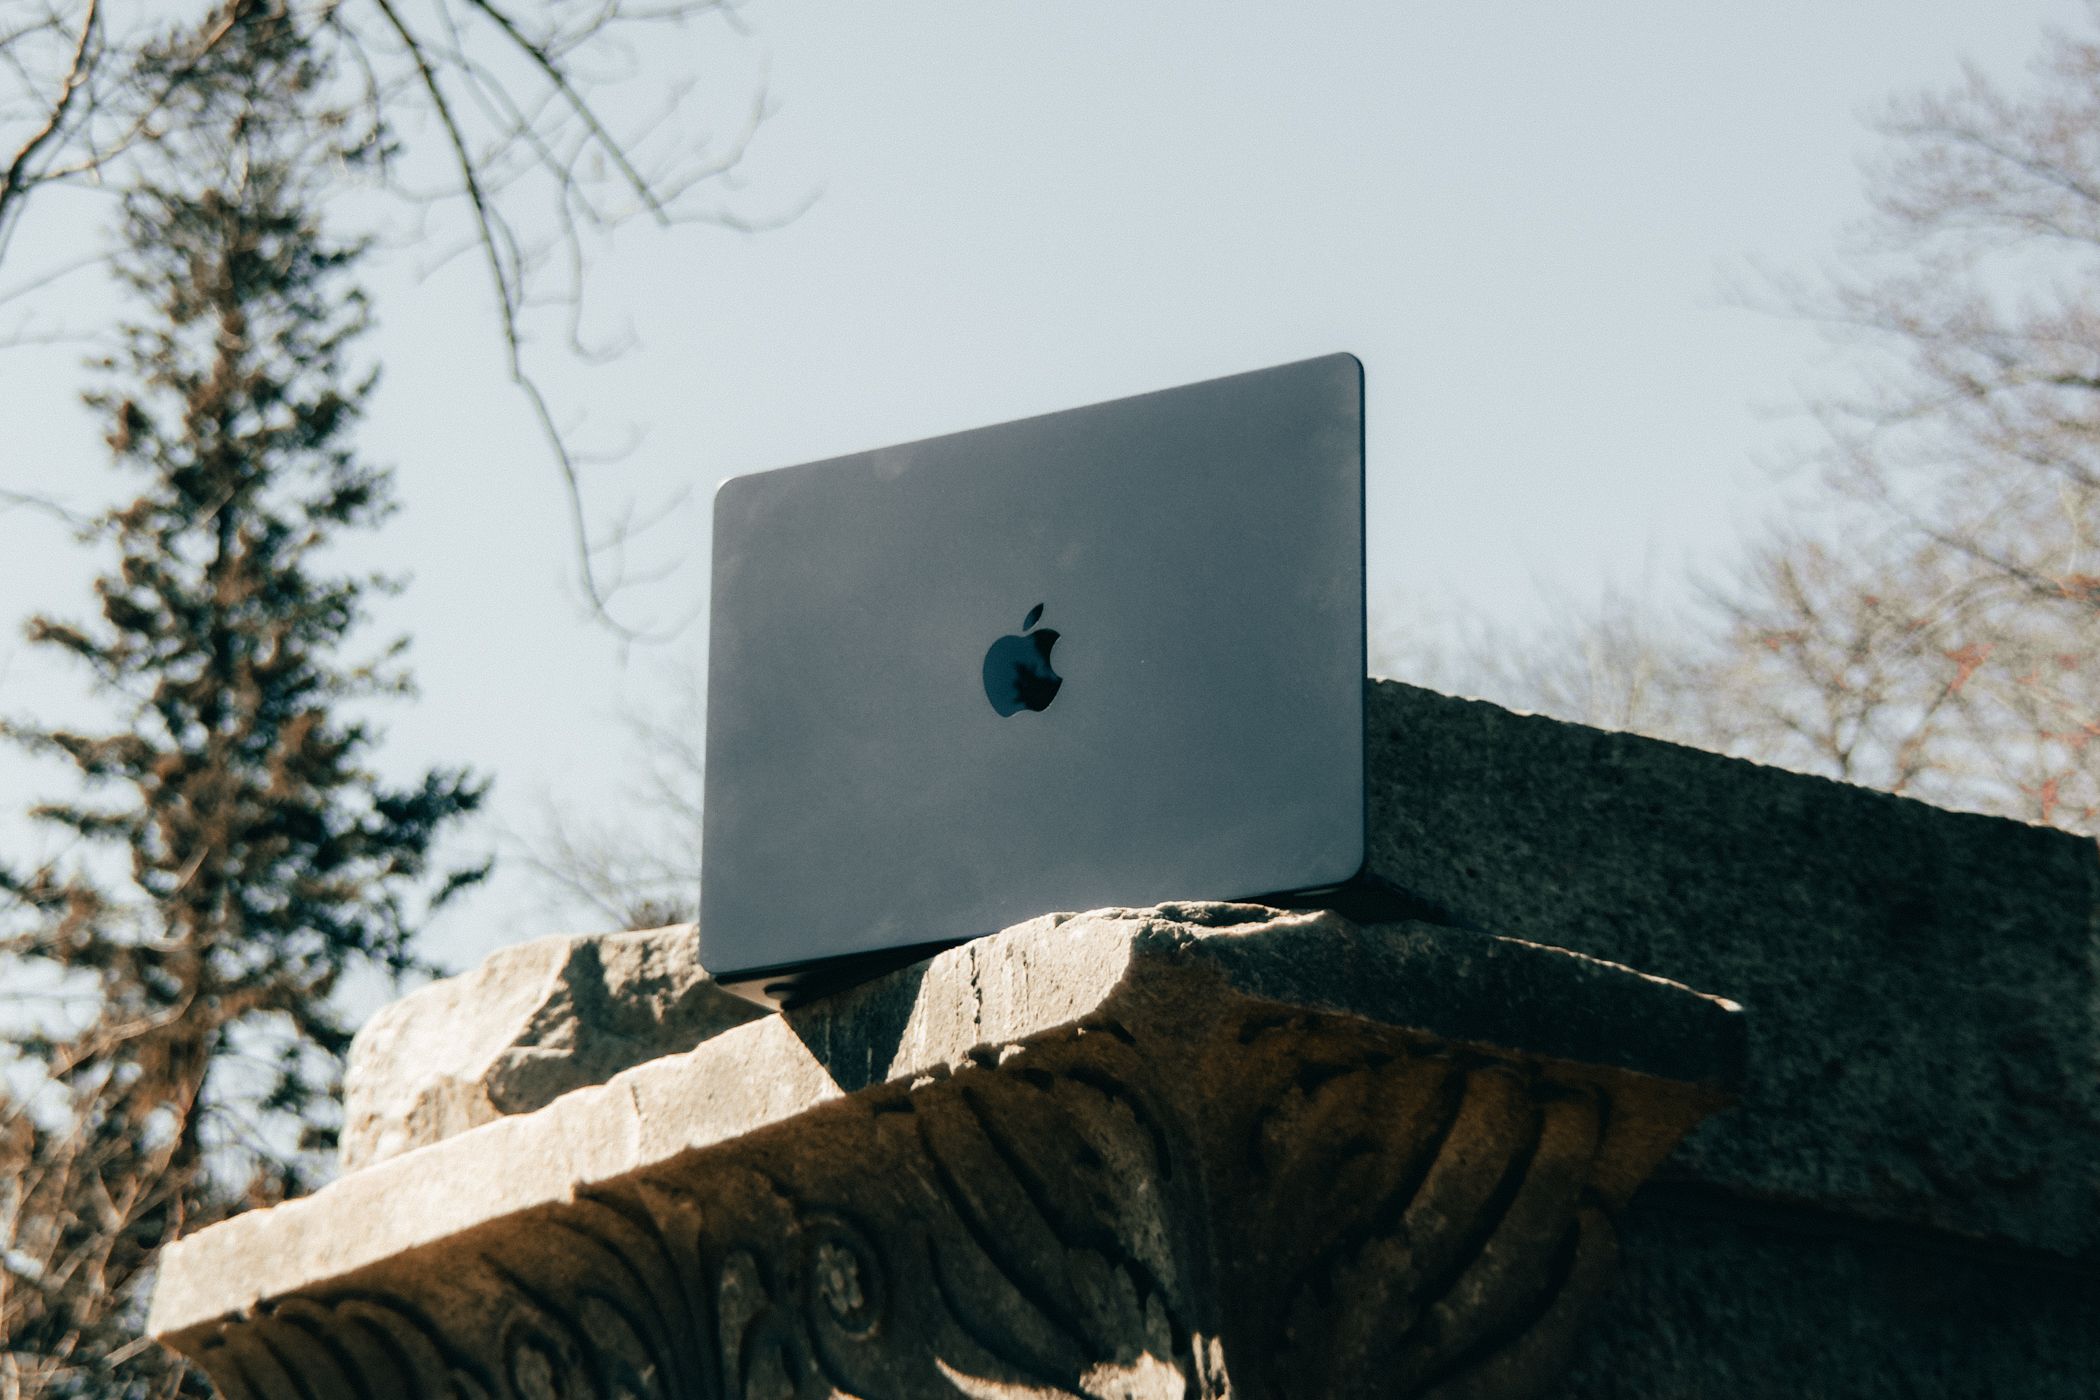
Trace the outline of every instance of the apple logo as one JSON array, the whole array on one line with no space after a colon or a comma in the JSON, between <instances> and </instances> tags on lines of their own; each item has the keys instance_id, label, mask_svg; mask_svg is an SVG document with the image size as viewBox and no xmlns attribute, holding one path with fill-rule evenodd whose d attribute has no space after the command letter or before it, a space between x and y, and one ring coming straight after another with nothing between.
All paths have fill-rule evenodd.
<instances>
[{"instance_id":1,"label":"apple logo","mask_svg":"<svg viewBox=\"0 0 2100 1400\"><path fill-rule=\"evenodd\" d=\"M987 651L983 665L983 682L987 698L1000 716L1010 716L1023 710L1042 711L1051 704L1063 682L1050 664L1050 652L1061 634L1054 630L1030 631L1042 617L1043 605L1039 603L1025 616L1022 634L1001 636Z\"/></svg>"}]
</instances>

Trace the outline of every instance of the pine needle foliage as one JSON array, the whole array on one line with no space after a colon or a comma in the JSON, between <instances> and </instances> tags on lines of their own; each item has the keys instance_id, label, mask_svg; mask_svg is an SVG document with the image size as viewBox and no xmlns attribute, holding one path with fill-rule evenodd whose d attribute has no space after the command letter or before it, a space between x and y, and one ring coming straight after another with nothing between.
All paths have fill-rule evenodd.
<instances>
[{"instance_id":1,"label":"pine needle foliage","mask_svg":"<svg viewBox=\"0 0 2100 1400\"><path fill-rule=\"evenodd\" d=\"M396 788L372 772L374 701L407 693L398 644L349 660L368 599L390 581L331 572L328 547L342 532L373 528L390 512L388 473L360 462L349 439L372 383L351 360L366 309L351 279L360 248L328 237L313 215L316 175L365 157L323 109L308 42L278 6L236 3L213 17L227 28L178 92L184 105L147 178L127 197L121 277L140 307L92 396L118 465L139 480L138 494L89 531L116 559L95 584L98 615L87 621L34 618L30 638L81 663L114 723L104 728L8 723L5 736L71 767L78 796L32 810L64 839L63 855L38 869L0 868L0 987L34 993L0 1005L15 1050L0 1072L0 1397L205 1394L200 1381L138 1336L155 1253L165 1242L216 1218L305 1190L334 1140L331 1106L350 1032L330 996L348 970L413 970L419 919L485 870L433 871L438 838L479 804L485 785L463 771L437 770Z\"/></svg>"}]
</instances>

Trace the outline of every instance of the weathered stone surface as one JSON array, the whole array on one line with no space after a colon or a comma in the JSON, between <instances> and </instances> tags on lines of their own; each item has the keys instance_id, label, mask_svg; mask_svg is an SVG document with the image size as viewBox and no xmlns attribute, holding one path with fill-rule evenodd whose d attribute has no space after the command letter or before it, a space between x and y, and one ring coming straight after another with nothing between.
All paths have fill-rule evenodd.
<instances>
[{"instance_id":1,"label":"weathered stone surface","mask_svg":"<svg viewBox=\"0 0 2100 1400\"><path fill-rule=\"evenodd\" d=\"M1864 1228L1850 1219L1768 1208L1712 1189L1657 1183L1641 1193L1619 1221L1620 1273L1581 1339L1566 1381L1553 1393L1564 1400L1675 1400L1712 1396L1741 1400L1971 1400L2091 1400L2100 1374L2100 1279L2050 1258L1968 1247L1931 1231Z\"/></svg>"},{"instance_id":2,"label":"weathered stone surface","mask_svg":"<svg viewBox=\"0 0 2100 1400\"><path fill-rule=\"evenodd\" d=\"M1334 916L1205 905L1043 918L791 1014L752 1022L554 1101L353 1173L313 1197L203 1231L165 1254L151 1329L208 1368L228 1396L1199 1395L1532 1395L1554 1382L1613 1256L1611 1217L1690 1123L1722 1101L1742 1055L1741 1017L1726 1002L1559 950L1423 925L1358 930Z\"/></svg>"},{"instance_id":3,"label":"weathered stone surface","mask_svg":"<svg viewBox=\"0 0 2100 1400\"><path fill-rule=\"evenodd\" d=\"M348 1171L504 1116L536 1110L572 1089L603 1082L625 1068L690 1048L714 1034L758 1017L757 1007L718 988L698 965L695 929L689 924L637 932L544 938L499 951L467 974L433 983L379 1010L355 1038L347 1072L341 1161Z\"/></svg>"},{"instance_id":4,"label":"weathered stone surface","mask_svg":"<svg viewBox=\"0 0 2100 1400\"><path fill-rule=\"evenodd\" d=\"M1370 687L1371 868L1423 897L1452 921L1583 951L1736 999L1749 1010L1752 1069L1741 1107L1704 1125L1672 1160L1671 1171L1756 1196L1864 1218L1908 1222L2100 1263L2100 864L2093 841L2013 822L1946 812L1921 803L1622 734L1593 730L1381 681Z\"/></svg>"}]
</instances>

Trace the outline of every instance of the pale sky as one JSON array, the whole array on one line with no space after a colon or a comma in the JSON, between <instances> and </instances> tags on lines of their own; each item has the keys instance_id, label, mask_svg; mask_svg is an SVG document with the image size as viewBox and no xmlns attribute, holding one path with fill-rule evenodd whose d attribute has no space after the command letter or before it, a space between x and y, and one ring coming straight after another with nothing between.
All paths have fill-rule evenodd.
<instances>
[{"instance_id":1,"label":"pale sky","mask_svg":"<svg viewBox=\"0 0 2100 1400\"><path fill-rule=\"evenodd\" d=\"M464 847L533 826L542 802L604 824L620 821L636 764L619 710L661 693L667 672L704 665L708 500L724 477L1344 349L1366 363L1373 628L1459 606L1519 626L1611 582L1675 602L1686 569L1716 569L1786 486L1764 468L1806 433L1783 410L1827 358L1807 327L1732 304L1724 285L1756 266L1809 273L1861 211L1857 161L1874 146L1860 118L1890 93L1953 81L1961 60L2016 78L2044 23L2075 24L2082 8L2065 0L1866 0L1758 5L1319 3L749 0L743 36L701 25L658 56L712 75L730 113L762 72L779 107L748 154L732 203L754 216L816 201L776 232L630 229L599 265L600 324L631 323L637 346L613 365L588 369L545 357L557 397L606 433L639 427L641 445L593 489L606 512L631 497L655 523L636 560L678 567L622 601L634 616L693 619L673 642L626 653L579 609L558 484L503 372L479 267L397 254L374 268L384 382L361 440L368 458L395 465L404 508L368 554L415 576L383 621L412 635L421 700L388 714L387 770L463 761L496 778L493 817ZM0 349L0 487L43 490L95 510L123 486L75 399L81 345ZM0 515L0 714L64 715L78 685L21 646L16 620L38 609L84 613L93 558L45 519L18 510ZM513 865L439 923L429 947L453 967L527 936L588 925ZM8 269L85 245L102 205L81 197L33 211ZM23 840L14 813L63 775L0 759L0 838ZM108 296L89 274L36 324L91 323Z\"/></svg>"}]
</instances>

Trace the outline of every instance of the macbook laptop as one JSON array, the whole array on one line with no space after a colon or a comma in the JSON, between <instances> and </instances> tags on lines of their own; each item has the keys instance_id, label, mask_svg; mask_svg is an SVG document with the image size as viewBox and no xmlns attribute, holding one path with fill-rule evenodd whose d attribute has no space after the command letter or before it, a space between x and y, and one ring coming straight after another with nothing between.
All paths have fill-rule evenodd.
<instances>
[{"instance_id":1,"label":"macbook laptop","mask_svg":"<svg viewBox=\"0 0 2100 1400\"><path fill-rule=\"evenodd\" d=\"M1364 865L1363 377L1357 359L1340 354L726 481L715 499L699 954L720 983L760 1000L784 1005L1048 911L1315 894L1349 885Z\"/></svg>"}]
</instances>

